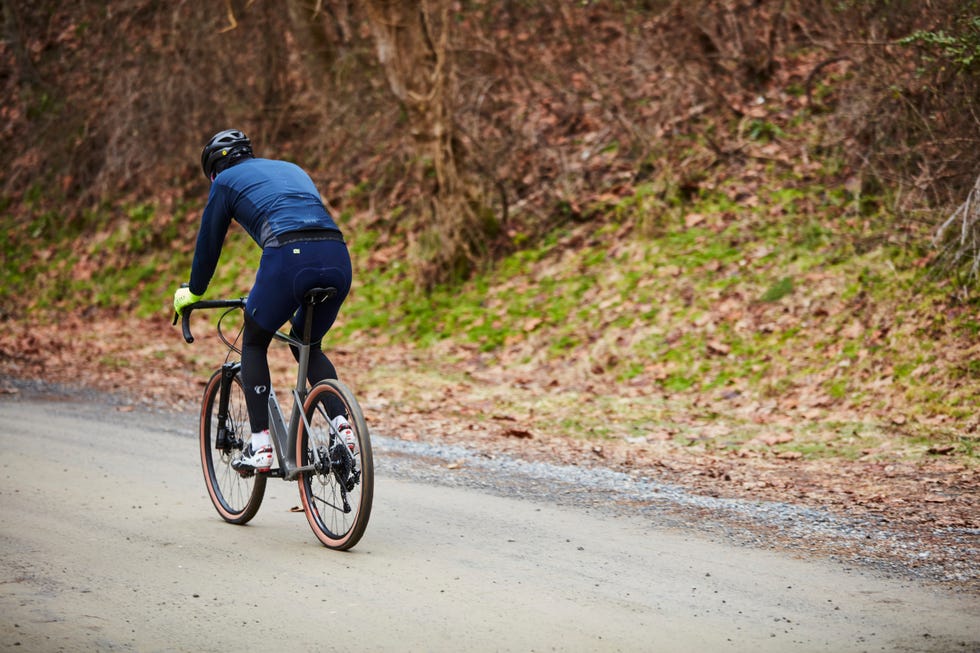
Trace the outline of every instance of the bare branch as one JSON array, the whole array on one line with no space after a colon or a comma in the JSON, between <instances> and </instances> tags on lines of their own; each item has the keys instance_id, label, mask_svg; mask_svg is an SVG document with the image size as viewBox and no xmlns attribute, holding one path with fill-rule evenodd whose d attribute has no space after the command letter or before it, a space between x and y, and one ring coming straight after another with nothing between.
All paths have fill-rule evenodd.
<instances>
[{"instance_id":1,"label":"bare branch","mask_svg":"<svg viewBox=\"0 0 980 653\"><path fill-rule=\"evenodd\" d=\"M969 280L976 279L980 270L980 201L980 177L978 177L973 188L964 201L943 223L937 230L932 245L943 248L938 258L951 270L958 268L967 260L971 261L968 276ZM951 238L949 232L958 222L960 226L958 239Z\"/></svg>"}]
</instances>

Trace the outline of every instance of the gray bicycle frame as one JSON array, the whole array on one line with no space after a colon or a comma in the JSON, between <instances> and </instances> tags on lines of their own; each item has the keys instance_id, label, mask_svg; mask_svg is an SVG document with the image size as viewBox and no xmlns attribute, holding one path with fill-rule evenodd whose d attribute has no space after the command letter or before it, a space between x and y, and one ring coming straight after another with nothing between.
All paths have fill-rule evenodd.
<instances>
[{"instance_id":1,"label":"gray bicycle frame","mask_svg":"<svg viewBox=\"0 0 980 653\"><path fill-rule=\"evenodd\" d=\"M274 338L297 348L298 354L297 380L293 393L294 402L288 428L274 392L271 388L268 403L271 432L275 441L279 467L275 476L280 476L286 480L296 480L302 473L323 468L318 447L311 447L313 463L298 467L296 459L296 448L300 419L309 434L313 432L303 409L305 400L309 393L307 385L311 345L312 320L316 305L335 296L338 291L333 287L310 289L305 296L303 302L307 309L305 316L302 341L279 332L274 333ZM244 308L244 298L237 300L205 300L189 305L183 313L174 315L174 324L181 318L184 340L189 343L195 342L190 330L190 312L196 308ZM222 382L222 395L227 401L227 385L232 377L226 377ZM328 428L337 436L335 429L328 416Z\"/></svg>"},{"instance_id":2,"label":"gray bicycle frame","mask_svg":"<svg viewBox=\"0 0 980 653\"><path fill-rule=\"evenodd\" d=\"M284 480L294 480L304 472L313 470L315 465L296 466L296 446L300 419L309 433L311 428L303 409L303 404L308 393L306 381L310 345L299 345L301 362L299 368L297 385L292 391L294 401L288 427L286 426L282 410L273 389L270 388L268 402L270 421L270 431L275 439L280 468ZM305 351L306 365L302 363ZM317 456L315 447L313 456Z\"/></svg>"},{"instance_id":3,"label":"gray bicycle frame","mask_svg":"<svg viewBox=\"0 0 980 653\"><path fill-rule=\"evenodd\" d=\"M295 480L303 473L315 470L321 463L317 446L311 447L313 461L310 465L298 466L296 459L296 448L300 419L308 433L312 435L311 426L305 414L304 407L305 400L309 393L307 382L311 345L310 340L315 303L307 301L303 339L300 341L278 332L273 337L298 348L298 363L296 384L292 391L293 403L289 424L287 429L282 411L275 394L274 390L270 388L268 403L270 419L270 430L276 442L276 449L282 478L286 480ZM328 417L328 424L330 429L334 428Z\"/></svg>"}]
</instances>

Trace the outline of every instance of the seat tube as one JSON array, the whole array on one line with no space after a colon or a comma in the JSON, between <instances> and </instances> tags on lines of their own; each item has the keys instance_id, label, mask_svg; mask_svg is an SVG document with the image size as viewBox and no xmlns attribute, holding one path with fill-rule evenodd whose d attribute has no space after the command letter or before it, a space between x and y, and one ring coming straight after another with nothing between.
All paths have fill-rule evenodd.
<instances>
[{"instance_id":1,"label":"seat tube","mask_svg":"<svg viewBox=\"0 0 980 653\"><path fill-rule=\"evenodd\" d=\"M306 396L307 378L309 367L313 316L315 305L311 303L306 305L306 311L303 329L302 343L299 349L296 391L303 400Z\"/></svg>"},{"instance_id":2,"label":"seat tube","mask_svg":"<svg viewBox=\"0 0 980 653\"><path fill-rule=\"evenodd\" d=\"M297 392L301 398L305 399L306 395L307 377L309 368L310 348L309 342L304 342L299 348L296 389Z\"/></svg>"},{"instance_id":3,"label":"seat tube","mask_svg":"<svg viewBox=\"0 0 980 653\"><path fill-rule=\"evenodd\" d=\"M298 356L297 377L295 391L295 398L288 431L290 438L288 445L290 459L293 463L295 442L299 426L304 402L307 395L307 377L309 368L310 350L310 342L314 305L308 303L304 323L302 341L298 347Z\"/></svg>"}]
</instances>

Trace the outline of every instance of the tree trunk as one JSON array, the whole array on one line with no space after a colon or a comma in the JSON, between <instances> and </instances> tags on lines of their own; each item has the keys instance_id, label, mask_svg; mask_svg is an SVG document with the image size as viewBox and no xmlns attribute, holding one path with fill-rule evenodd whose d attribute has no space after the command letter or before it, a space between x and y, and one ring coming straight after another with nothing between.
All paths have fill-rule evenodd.
<instances>
[{"instance_id":1,"label":"tree trunk","mask_svg":"<svg viewBox=\"0 0 980 653\"><path fill-rule=\"evenodd\" d=\"M25 47L21 33L21 23L16 8L11 0L2 0L2 14L5 36L13 51L17 62L18 72L18 81L23 84L37 86L41 84L41 78Z\"/></svg>"},{"instance_id":2,"label":"tree trunk","mask_svg":"<svg viewBox=\"0 0 980 653\"><path fill-rule=\"evenodd\" d=\"M465 275L478 260L485 231L480 224L480 201L479 184L466 184L466 173L461 167L466 158L454 130L452 83L452 59L449 44L449 3L445 0L371 0L366 6L376 45L378 58L383 67L392 93L404 104L409 120L409 127L419 150L420 160L428 162L436 182L430 200L431 223L425 225L417 245L417 270L426 286Z\"/></svg>"}]
</instances>

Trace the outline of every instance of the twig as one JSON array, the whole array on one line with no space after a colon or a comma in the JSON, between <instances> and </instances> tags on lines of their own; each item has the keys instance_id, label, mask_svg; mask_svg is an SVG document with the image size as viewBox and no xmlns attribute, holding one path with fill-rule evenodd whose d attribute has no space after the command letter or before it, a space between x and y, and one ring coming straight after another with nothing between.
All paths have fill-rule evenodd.
<instances>
[{"instance_id":1,"label":"twig","mask_svg":"<svg viewBox=\"0 0 980 653\"><path fill-rule=\"evenodd\" d=\"M228 14L229 23L226 27L220 30L219 33L225 33L233 30L237 28L238 24L231 4L231 0L226 0L227 16Z\"/></svg>"},{"instance_id":2,"label":"twig","mask_svg":"<svg viewBox=\"0 0 980 653\"><path fill-rule=\"evenodd\" d=\"M805 84L806 97L808 106L813 106L812 87L817 76L824 67L843 61L848 61L854 64L854 60L848 56L837 56L825 60L816 65L811 71L807 77Z\"/></svg>"},{"instance_id":3,"label":"twig","mask_svg":"<svg viewBox=\"0 0 980 653\"><path fill-rule=\"evenodd\" d=\"M980 206L977 201L980 197L980 177L978 177L972 189L964 201L943 223L937 230L933 240L933 245L942 248L938 258L947 261L950 268L956 268L968 259L972 261L969 267L968 278L972 279L977 278L980 273L980 218ZM959 238L955 240L947 240L947 230L954 225L960 220L960 229Z\"/></svg>"}]
</instances>

